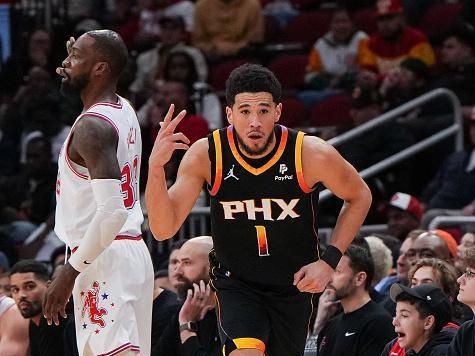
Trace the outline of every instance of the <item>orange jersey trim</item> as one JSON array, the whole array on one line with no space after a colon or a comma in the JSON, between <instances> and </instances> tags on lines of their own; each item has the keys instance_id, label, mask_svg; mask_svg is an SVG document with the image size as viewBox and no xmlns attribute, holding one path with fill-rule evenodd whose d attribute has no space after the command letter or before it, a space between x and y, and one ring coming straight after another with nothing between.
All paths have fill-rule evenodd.
<instances>
[{"instance_id":1,"label":"orange jersey trim","mask_svg":"<svg viewBox=\"0 0 475 356\"><path fill-rule=\"evenodd\" d=\"M212 196L216 195L220 187L222 180L222 174L223 170L222 165L222 150L221 141L220 137L219 130L215 130L213 133L213 137L215 145L215 166L216 164L215 171L215 177L212 188L210 192Z\"/></svg>"},{"instance_id":2,"label":"orange jersey trim","mask_svg":"<svg viewBox=\"0 0 475 356\"><path fill-rule=\"evenodd\" d=\"M252 174L256 176L264 172L274 165L281 157L283 153L286 146L288 135L288 131L286 127L282 126L282 133L281 138L278 149L274 155L269 161L259 168L255 168L248 164L243 158L240 154L237 148L234 140L233 131L233 127L229 126L227 130L227 136L232 153L237 162L245 169Z\"/></svg>"},{"instance_id":3,"label":"orange jersey trim","mask_svg":"<svg viewBox=\"0 0 475 356\"><path fill-rule=\"evenodd\" d=\"M301 132L298 132L296 141L295 150L295 163L297 178L300 188L306 193L310 193L314 190L308 186L304 180L303 170L302 157L302 152L303 140L305 133Z\"/></svg>"},{"instance_id":4,"label":"orange jersey trim","mask_svg":"<svg viewBox=\"0 0 475 356\"><path fill-rule=\"evenodd\" d=\"M252 338L235 338L237 339L233 339L234 344L236 345L237 349L256 349L262 351L260 352L265 352L265 346L264 342L258 339Z\"/></svg>"}]
</instances>

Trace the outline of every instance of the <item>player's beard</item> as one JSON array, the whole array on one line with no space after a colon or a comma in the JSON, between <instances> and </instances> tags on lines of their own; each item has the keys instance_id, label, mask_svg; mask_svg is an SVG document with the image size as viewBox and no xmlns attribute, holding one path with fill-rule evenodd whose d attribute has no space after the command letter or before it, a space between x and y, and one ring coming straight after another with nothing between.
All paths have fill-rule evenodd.
<instances>
[{"instance_id":1,"label":"player's beard","mask_svg":"<svg viewBox=\"0 0 475 356\"><path fill-rule=\"evenodd\" d=\"M89 79L86 73L80 75L75 78L72 78L68 76L67 80L61 82L61 86L60 90L63 95L65 96L80 97L82 91L89 83Z\"/></svg>"},{"instance_id":2,"label":"player's beard","mask_svg":"<svg viewBox=\"0 0 475 356\"><path fill-rule=\"evenodd\" d=\"M260 148L255 149L247 145L239 134L236 131L236 137L239 144L239 146L244 153L251 157L254 156L259 156L263 154L270 146L274 141L274 132L272 131L267 138L264 145Z\"/></svg>"}]
</instances>

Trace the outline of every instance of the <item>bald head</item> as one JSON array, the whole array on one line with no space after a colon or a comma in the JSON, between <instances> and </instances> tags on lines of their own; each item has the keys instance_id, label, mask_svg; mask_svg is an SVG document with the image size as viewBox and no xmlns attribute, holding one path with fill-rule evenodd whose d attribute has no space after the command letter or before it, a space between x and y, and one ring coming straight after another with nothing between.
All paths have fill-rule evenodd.
<instances>
[{"instance_id":1,"label":"bald head","mask_svg":"<svg viewBox=\"0 0 475 356\"><path fill-rule=\"evenodd\" d=\"M111 76L112 78L117 79L127 63L128 57L128 51L120 35L113 31L109 30L95 30L86 32L83 36L89 36L94 40L93 47L97 60L107 62L110 68Z\"/></svg>"},{"instance_id":2,"label":"bald head","mask_svg":"<svg viewBox=\"0 0 475 356\"><path fill-rule=\"evenodd\" d=\"M185 297L186 291L192 287L193 283L198 283L202 280L207 284L209 280L209 266L208 255L213 247L212 238L209 236L200 236L186 241L180 249L177 256L178 262L175 273L176 275L176 287L181 298Z\"/></svg>"},{"instance_id":3,"label":"bald head","mask_svg":"<svg viewBox=\"0 0 475 356\"><path fill-rule=\"evenodd\" d=\"M209 252L212 250L213 246L213 241L211 236L197 236L199 237L192 238L186 241L181 248L182 251L182 249L189 250L194 250L195 253L197 253L208 256Z\"/></svg>"},{"instance_id":4,"label":"bald head","mask_svg":"<svg viewBox=\"0 0 475 356\"><path fill-rule=\"evenodd\" d=\"M425 232L420 235L415 239L413 244L408 253L416 259L425 258L436 258L447 261L451 260L451 255L448 247L444 240L440 237L433 233Z\"/></svg>"}]
</instances>

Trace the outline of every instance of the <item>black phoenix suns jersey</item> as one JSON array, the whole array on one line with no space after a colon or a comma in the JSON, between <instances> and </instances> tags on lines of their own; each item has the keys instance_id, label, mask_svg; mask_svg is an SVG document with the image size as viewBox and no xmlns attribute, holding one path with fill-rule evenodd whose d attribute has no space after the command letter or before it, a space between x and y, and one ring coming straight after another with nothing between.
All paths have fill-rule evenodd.
<instances>
[{"instance_id":1,"label":"black phoenix suns jersey","mask_svg":"<svg viewBox=\"0 0 475 356\"><path fill-rule=\"evenodd\" d=\"M293 284L293 275L303 266L317 260L319 256L316 220L316 210L319 196L303 181L302 162L302 146L304 133L291 130L276 124L276 149L259 168L251 166L240 153L235 140L233 126L214 131L209 137L209 153L212 170L211 184L208 188L211 196L211 212L212 232L216 257L232 274L241 279L268 285L287 286Z\"/></svg>"}]
</instances>

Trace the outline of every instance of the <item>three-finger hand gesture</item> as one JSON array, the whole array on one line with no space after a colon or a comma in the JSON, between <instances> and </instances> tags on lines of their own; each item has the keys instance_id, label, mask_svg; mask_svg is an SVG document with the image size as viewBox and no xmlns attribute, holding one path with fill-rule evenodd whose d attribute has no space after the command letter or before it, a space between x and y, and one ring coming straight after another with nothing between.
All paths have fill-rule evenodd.
<instances>
[{"instance_id":1,"label":"three-finger hand gesture","mask_svg":"<svg viewBox=\"0 0 475 356\"><path fill-rule=\"evenodd\" d=\"M179 113L176 117L172 119L174 111L174 106L172 103L164 119L160 124L161 127L156 138L149 160L149 165L151 170L155 168L162 168L170 159L174 151L178 149L187 150L189 147L190 140L181 132L174 133L177 126L186 115L186 111L184 110Z\"/></svg>"},{"instance_id":2,"label":"three-finger hand gesture","mask_svg":"<svg viewBox=\"0 0 475 356\"><path fill-rule=\"evenodd\" d=\"M75 42L76 41L74 37L70 37L66 42L66 47L68 58L72 53L72 48ZM56 68L56 73L61 76L65 78L67 77L64 69L66 60L62 62L62 66Z\"/></svg>"}]
</instances>

